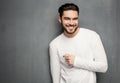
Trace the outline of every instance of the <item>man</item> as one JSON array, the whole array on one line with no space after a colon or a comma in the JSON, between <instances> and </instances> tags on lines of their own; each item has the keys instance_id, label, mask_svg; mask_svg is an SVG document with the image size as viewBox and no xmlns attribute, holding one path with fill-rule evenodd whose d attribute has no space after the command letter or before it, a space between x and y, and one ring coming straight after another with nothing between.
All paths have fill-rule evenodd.
<instances>
[{"instance_id":1,"label":"man","mask_svg":"<svg viewBox=\"0 0 120 83\"><path fill-rule=\"evenodd\" d=\"M79 10L78 6L72 3L66 3L59 8L59 21L61 24L64 31L63 32L63 33L53 40L50 44L50 61L51 71L53 82L54 83L96 83L96 76L95 72L106 72L108 67L106 56L102 43L98 34L95 32L88 29L82 28L80 28L78 24Z\"/></svg>"}]
</instances>

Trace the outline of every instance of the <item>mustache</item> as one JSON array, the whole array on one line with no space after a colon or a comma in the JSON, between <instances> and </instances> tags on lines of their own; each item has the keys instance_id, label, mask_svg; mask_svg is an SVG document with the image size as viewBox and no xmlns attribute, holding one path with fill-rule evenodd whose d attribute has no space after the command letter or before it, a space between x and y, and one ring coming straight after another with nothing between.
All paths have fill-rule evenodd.
<instances>
[{"instance_id":1,"label":"mustache","mask_svg":"<svg viewBox=\"0 0 120 83\"><path fill-rule=\"evenodd\" d=\"M73 24L70 24L65 26L69 27L75 27L77 25Z\"/></svg>"}]
</instances>

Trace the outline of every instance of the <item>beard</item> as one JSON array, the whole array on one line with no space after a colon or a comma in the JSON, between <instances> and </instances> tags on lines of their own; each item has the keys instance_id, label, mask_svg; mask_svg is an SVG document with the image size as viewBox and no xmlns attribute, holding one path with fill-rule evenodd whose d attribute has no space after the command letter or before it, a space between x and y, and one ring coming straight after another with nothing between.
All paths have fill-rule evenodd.
<instances>
[{"instance_id":1,"label":"beard","mask_svg":"<svg viewBox=\"0 0 120 83\"><path fill-rule=\"evenodd\" d=\"M78 28L78 25L74 24L75 25L68 24L70 25L64 25L67 27L74 27L74 31L70 32L64 27L62 23L61 24L62 26L64 31L68 34L72 34L75 33Z\"/></svg>"}]
</instances>

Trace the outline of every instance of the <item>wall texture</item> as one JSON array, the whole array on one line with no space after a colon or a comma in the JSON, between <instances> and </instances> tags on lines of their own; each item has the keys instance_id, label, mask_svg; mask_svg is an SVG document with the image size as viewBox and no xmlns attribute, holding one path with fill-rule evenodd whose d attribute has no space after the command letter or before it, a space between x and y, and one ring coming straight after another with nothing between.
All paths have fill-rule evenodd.
<instances>
[{"instance_id":1,"label":"wall texture","mask_svg":"<svg viewBox=\"0 0 120 83\"><path fill-rule=\"evenodd\" d=\"M120 37L119 39L120 31L120 1L118 0L64 0L0 0L0 83L52 83L49 67L49 59L48 46L50 41L54 38L61 33L61 29L60 25L57 20L58 13L57 12L58 7L62 4L66 2L73 2L79 6L80 8L80 26L83 27L94 30L98 33L99 33L103 42L103 44L105 48L108 60L109 68L107 72L108 73L103 74L97 73L98 79L98 83L119 83L120 71Z\"/></svg>"}]
</instances>

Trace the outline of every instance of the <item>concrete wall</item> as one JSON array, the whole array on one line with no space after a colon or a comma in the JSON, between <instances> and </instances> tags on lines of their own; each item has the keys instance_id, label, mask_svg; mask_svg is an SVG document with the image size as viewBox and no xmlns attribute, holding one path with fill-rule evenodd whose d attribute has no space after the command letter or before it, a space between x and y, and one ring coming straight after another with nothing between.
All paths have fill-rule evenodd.
<instances>
[{"instance_id":1,"label":"concrete wall","mask_svg":"<svg viewBox=\"0 0 120 83\"><path fill-rule=\"evenodd\" d=\"M57 12L58 7L62 4L66 2L73 2L79 6L80 8L80 26L83 27L94 30L98 33L99 33L103 42L103 44L105 48L108 60L109 68L107 73L103 74L97 73L98 79L98 83L119 83L120 71L120 37L119 39L120 31L120 1L118 0L65 0L0 0L0 83L52 83L49 67L49 61L48 46L50 41L54 38L61 33L61 29L60 25L57 20L58 13Z\"/></svg>"}]
</instances>

